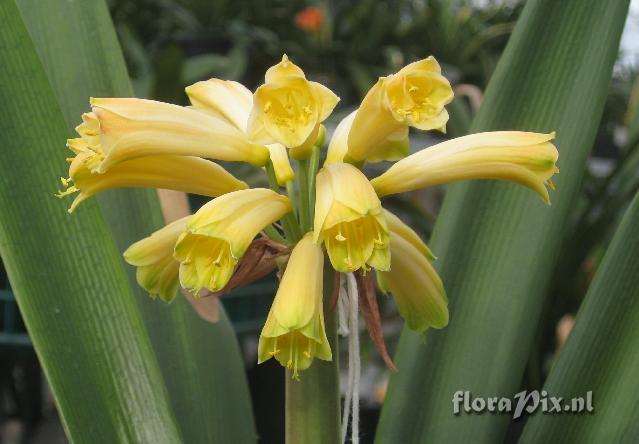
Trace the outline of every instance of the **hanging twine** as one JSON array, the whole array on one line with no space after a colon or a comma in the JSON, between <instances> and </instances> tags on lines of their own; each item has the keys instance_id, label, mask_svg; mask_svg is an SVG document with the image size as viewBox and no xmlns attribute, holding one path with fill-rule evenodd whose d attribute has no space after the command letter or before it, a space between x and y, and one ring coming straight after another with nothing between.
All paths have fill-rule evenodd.
<instances>
[{"instance_id":1,"label":"hanging twine","mask_svg":"<svg viewBox=\"0 0 639 444\"><path fill-rule=\"evenodd\" d=\"M353 273L340 273L340 280L338 306L338 320L339 324L338 333L342 336L348 336L348 375L342 419L342 428L341 432L342 442L346 443L348 429L349 417L351 421L351 443L359 444L359 389L361 372L358 315L358 304L359 298L357 282Z\"/></svg>"}]
</instances>

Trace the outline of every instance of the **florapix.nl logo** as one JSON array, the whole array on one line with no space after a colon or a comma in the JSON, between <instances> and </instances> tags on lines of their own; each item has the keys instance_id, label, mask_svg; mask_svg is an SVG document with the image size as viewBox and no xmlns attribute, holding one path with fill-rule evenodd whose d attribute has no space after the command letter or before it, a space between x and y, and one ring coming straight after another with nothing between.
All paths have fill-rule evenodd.
<instances>
[{"instance_id":1,"label":"florapix.nl logo","mask_svg":"<svg viewBox=\"0 0 639 444\"><path fill-rule=\"evenodd\" d=\"M473 397L470 391L459 390L454 393L452 400L453 414L457 415L464 414L482 414L486 413L499 414L512 414L513 419L520 418L523 413L532 414L538 411L547 414L589 414L594 412L592 391L588 391L582 396L567 398L550 396L546 390L523 391L516 394L511 398L507 397Z\"/></svg>"}]
</instances>

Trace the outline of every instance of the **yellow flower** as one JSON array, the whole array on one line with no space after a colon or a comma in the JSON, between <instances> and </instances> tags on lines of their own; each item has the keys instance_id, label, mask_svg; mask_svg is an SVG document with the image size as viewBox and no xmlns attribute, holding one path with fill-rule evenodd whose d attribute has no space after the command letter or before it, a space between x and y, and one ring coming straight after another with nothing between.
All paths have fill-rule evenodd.
<instances>
[{"instance_id":1,"label":"yellow flower","mask_svg":"<svg viewBox=\"0 0 639 444\"><path fill-rule=\"evenodd\" d=\"M252 92L238 82L213 78L206 81L201 81L187 87L185 90L193 107L198 110L211 114L232 124L238 129L245 133L248 121L248 117L253 103L253 97Z\"/></svg>"},{"instance_id":2,"label":"yellow flower","mask_svg":"<svg viewBox=\"0 0 639 444\"><path fill-rule=\"evenodd\" d=\"M99 192L114 188L137 187L143 187L169 189L213 197L227 193L248 188L246 183L236 178L218 165L202 158L186 156L151 156L124 161L117 164L104 173L93 173L85 160L90 154L80 151L71 162L68 179L62 178L62 184L68 188L64 191L57 194L60 197L80 191L68 211L72 212L83 201ZM74 140L73 144L84 144L83 139Z\"/></svg>"},{"instance_id":3,"label":"yellow flower","mask_svg":"<svg viewBox=\"0 0 639 444\"><path fill-rule=\"evenodd\" d=\"M319 134L320 123L328 117L338 102L338 97L327 88L320 84L306 79L303 71L284 56L279 64L272 67L266 72L265 83L257 89L254 95L254 105L249 118L248 133L255 142L264 144L279 143L292 149L291 156L297 159L307 158L313 145Z\"/></svg>"},{"instance_id":4,"label":"yellow flower","mask_svg":"<svg viewBox=\"0 0 639 444\"><path fill-rule=\"evenodd\" d=\"M227 81L213 78L206 81L202 81L187 87L186 92L194 108L200 111L209 113L227 121L240 130L246 132L249 117L253 104L253 95L245 86L233 81ZM283 187L289 181L294 180L295 175L290 163L286 149L282 144L276 143L267 145L274 168L278 184Z\"/></svg>"},{"instance_id":5,"label":"yellow flower","mask_svg":"<svg viewBox=\"0 0 639 444\"><path fill-rule=\"evenodd\" d=\"M280 187L285 187L287 182L293 181L295 177L295 174L291 166L286 149L283 145L277 143L266 145L270 153L270 158L273 164L274 169L277 182Z\"/></svg>"},{"instance_id":6,"label":"yellow flower","mask_svg":"<svg viewBox=\"0 0 639 444\"><path fill-rule=\"evenodd\" d=\"M221 290L229 281L238 262L245 252L254 238L263 228L279 219L291 209L291 205L287 197L268 189L257 188L232 192L217 198L206 204L196 212L187 224L187 230L180 236L175 247L174 257L180 261L179 277L181 285L196 294L204 287L213 292Z\"/></svg>"},{"instance_id":7,"label":"yellow flower","mask_svg":"<svg viewBox=\"0 0 639 444\"><path fill-rule=\"evenodd\" d=\"M432 253L415 232L393 215L395 221L389 223L390 233L391 266L390 271L377 271L378 284L384 293L391 293L394 298L400 313L405 319L409 328L418 332L423 332L430 327L441 329L447 325L449 316L447 306L447 300L444 288L440 278L430 262L433 258ZM401 224L398 228L395 223ZM395 231L396 226L400 231Z\"/></svg>"},{"instance_id":8,"label":"yellow flower","mask_svg":"<svg viewBox=\"0 0 639 444\"><path fill-rule=\"evenodd\" d=\"M390 255L388 247L388 232L380 201L370 183L361 171L349 164L333 163L323 167L317 176L314 228L314 238L316 242L324 242L331 262L335 269L342 272L351 272L361 268L367 269L366 264L378 269L387 270L390 265Z\"/></svg>"},{"instance_id":9,"label":"yellow flower","mask_svg":"<svg viewBox=\"0 0 639 444\"><path fill-rule=\"evenodd\" d=\"M146 290L152 298L159 296L164 302L171 302L177 293L178 285L178 276L179 262L174 259L173 252L175 244L180 234L184 232L187 223L191 216L187 216L174 222L155 232L150 236L131 245L124 253L124 258L128 263L137 267L136 276L138 284Z\"/></svg>"},{"instance_id":10,"label":"yellow flower","mask_svg":"<svg viewBox=\"0 0 639 444\"><path fill-rule=\"evenodd\" d=\"M343 163L348 150L348 135L357 112L355 110L343 119L342 119L335 129L328 146L326 159L323 165L327 165L333 163Z\"/></svg>"},{"instance_id":11,"label":"yellow flower","mask_svg":"<svg viewBox=\"0 0 639 444\"><path fill-rule=\"evenodd\" d=\"M348 159L358 162L365 161L397 160L407 155L409 146L408 137L408 127L411 126L421 130L444 129L449 116L444 107L454 99L452 89L447 79L441 75L440 66L432 56L408 65L395 74L380 79L364 98L350 129L348 139Z\"/></svg>"},{"instance_id":12,"label":"yellow flower","mask_svg":"<svg viewBox=\"0 0 639 444\"><path fill-rule=\"evenodd\" d=\"M192 109L155 101L129 98L91 98L92 112L83 115L83 123L76 128L84 142L80 149L88 154L87 164L90 169L97 172L104 172L119 162L135 158L153 155L175 155L192 156L231 161L242 161L261 166L267 162L269 154L265 147L250 142L245 134L226 121L215 116Z\"/></svg>"},{"instance_id":13,"label":"yellow flower","mask_svg":"<svg viewBox=\"0 0 639 444\"><path fill-rule=\"evenodd\" d=\"M332 357L330 346L325 333L323 309L323 267L324 259L321 247L313 242L311 233L307 233L294 248L289 260L267 319L261 333L258 350L258 362L261 363L273 357L293 372L293 377L298 378L298 372L309 367L314 358L330 361Z\"/></svg>"},{"instance_id":14,"label":"yellow flower","mask_svg":"<svg viewBox=\"0 0 639 444\"><path fill-rule=\"evenodd\" d=\"M554 133L548 134L509 131L474 134L450 140L422 150L396 163L384 173L371 181L378 195L382 196L460 180L479 179L498 179L512 181L530 188L539 194L546 203L550 203L547 184L551 189L555 188L550 178L559 170L555 165L558 158L558 151L550 141L555 137Z\"/></svg>"}]
</instances>

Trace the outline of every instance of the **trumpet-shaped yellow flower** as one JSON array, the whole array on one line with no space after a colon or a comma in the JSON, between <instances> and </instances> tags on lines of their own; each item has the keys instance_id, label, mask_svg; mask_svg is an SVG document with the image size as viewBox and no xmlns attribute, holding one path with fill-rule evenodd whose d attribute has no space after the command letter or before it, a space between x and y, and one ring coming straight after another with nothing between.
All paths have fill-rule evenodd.
<instances>
[{"instance_id":1,"label":"trumpet-shaped yellow flower","mask_svg":"<svg viewBox=\"0 0 639 444\"><path fill-rule=\"evenodd\" d=\"M279 143L294 150L290 154L295 158L300 159L307 158L313 145L319 134L320 123L328 117L338 102L338 97L327 88L320 84L306 79L303 71L284 56L281 62L271 68L266 72L265 83L257 89L254 95L254 105L249 119L248 132L255 142L264 144Z\"/></svg>"},{"instance_id":2,"label":"trumpet-shaped yellow flower","mask_svg":"<svg viewBox=\"0 0 639 444\"><path fill-rule=\"evenodd\" d=\"M546 203L550 203L547 185L553 190L552 176L559 170L556 166L558 151L551 142L555 135L524 132L504 131L474 134L450 140L422 150L396 163L384 173L371 181L378 195L382 196L460 180L479 179L498 179L512 181L530 188L539 194Z\"/></svg>"},{"instance_id":3,"label":"trumpet-shaped yellow flower","mask_svg":"<svg viewBox=\"0 0 639 444\"><path fill-rule=\"evenodd\" d=\"M326 159L324 165L327 165L333 163L344 163L346 155L348 151L348 135L357 112L358 111L352 111L349 115L342 119L335 129L328 146Z\"/></svg>"},{"instance_id":4,"label":"trumpet-shaped yellow flower","mask_svg":"<svg viewBox=\"0 0 639 444\"><path fill-rule=\"evenodd\" d=\"M241 131L245 132L253 102L253 97L252 92L238 82L213 78L206 81L201 81L189 86L185 90L191 103L195 109L211 114L232 124Z\"/></svg>"},{"instance_id":5,"label":"trumpet-shaped yellow flower","mask_svg":"<svg viewBox=\"0 0 639 444\"><path fill-rule=\"evenodd\" d=\"M390 245L392 261L390 271L377 271L378 284L385 293L391 293L397 305L399 312L405 319L409 328L418 332L424 332L428 327L443 328L448 324L448 318L447 299L442 282L424 251L428 247L422 242L421 247L417 247L413 241L404 237L406 233L399 234L391 230L390 237ZM414 233L408 237L413 239L418 235Z\"/></svg>"},{"instance_id":6,"label":"trumpet-shaped yellow flower","mask_svg":"<svg viewBox=\"0 0 639 444\"><path fill-rule=\"evenodd\" d=\"M91 98L92 112L83 115L83 123L76 128L83 141L83 146L76 142L69 142L87 153L87 164L90 169L97 172L104 172L117 163L135 158L156 155L173 155L194 156L231 161L242 161L261 166L268 161L269 153L266 147L250 142L245 134L226 121L215 116L192 109L155 101L129 98Z\"/></svg>"},{"instance_id":7,"label":"trumpet-shaped yellow flower","mask_svg":"<svg viewBox=\"0 0 639 444\"><path fill-rule=\"evenodd\" d=\"M419 236L410 226L406 224L397 216L384 208L384 214L389 231L392 232L401 237L408 242L421 253L430 261L437 259L432 252Z\"/></svg>"},{"instance_id":8,"label":"trumpet-shaped yellow flower","mask_svg":"<svg viewBox=\"0 0 639 444\"><path fill-rule=\"evenodd\" d=\"M294 248L289 260L267 319L260 336L258 351L258 362L261 363L273 357L293 372L293 377L298 378L298 372L309 367L314 358L330 361L333 357L325 331L323 309L323 267L324 259L321 247L313 242L311 233L307 233Z\"/></svg>"},{"instance_id":9,"label":"trumpet-shaped yellow flower","mask_svg":"<svg viewBox=\"0 0 639 444\"><path fill-rule=\"evenodd\" d=\"M342 272L351 272L361 268L366 269L366 264L381 270L387 270L390 265L390 255L388 245L388 231L380 201L370 183L361 171L349 164L333 163L323 167L317 176L315 215L314 224L314 238L316 242L324 242L331 262L335 269Z\"/></svg>"},{"instance_id":10,"label":"trumpet-shaped yellow flower","mask_svg":"<svg viewBox=\"0 0 639 444\"><path fill-rule=\"evenodd\" d=\"M72 212L83 201L97 193L109 189L131 187L144 187L168 189L214 197L227 193L248 188L246 183L236 178L220 166L210 161L198 157L182 156L151 156L124 161L117 164L104 173L95 173L90 170L85 158L91 155L81 150L71 162L68 179L62 178L62 184L68 188L64 191L57 193L59 197L78 192L68 212ZM85 142L81 139L73 144L81 144Z\"/></svg>"},{"instance_id":11,"label":"trumpet-shaped yellow flower","mask_svg":"<svg viewBox=\"0 0 639 444\"><path fill-rule=\"evenodd\" d=\"M409 153L408 126L423 130L439 129L443 131L448 119L448 114L444 107L453 100L453 91L447 79L441 75L440 66L432 56L408 65L395 74L380 79L366 95L352 123L348 138L348 158L355 161L365 161L398 160Z\"/></svg>"},{"instance_id":12,"label":"trumpet-shaped yellow flower","mask_svg":"<svg viewBox=\"0 0 639 444\"><path fill-rule=\"evenodd\" d=\"M179 276L181 285L196 294L204 287L213 292L221 290L229 281L238 262L245 252L256 235L266 226L274 222L291 210L291 204L287 197L268 189L257 188L232 192L217 198L206 204L196 212L187 224L187 230L179 238L175 247L174 257L180 261Z\"/></svg>"},{"instance_id":13,"label":"trumpet-shaped yellow flower","mask_svg":"<svg viewBox=\"0 0 639 444\"><path fill-rule=\"evenodd\" d=\"M246 131L248 120L253 104L253 94L246 88L237 82L214 79L198 82L185 89L194 108L204 112L209 113L227 121L242 131ZM286 182L294 180L295 175L290 163L286 149L282 144L275 143L267 145L276 175L277 181L280 186L285 186Z\"/></svg>"},{"instance_id":14,"label":"trumpet-shaped yellow flower","mask_svg":"<svg viewBox=\"0 0 639 444\"><path fill-rule=\"evenodd\" d=\"M187 216L171 223L147 237L131 245L124 253L124 258L128 263L137 267L136 276L138 284L146 290L152 298L159 296L164 302L171 302L177 293L178 285L178 275L179 263L173 256L173 252L177 239L184 231L191 216Z\"/></svg>"}]
</instances>

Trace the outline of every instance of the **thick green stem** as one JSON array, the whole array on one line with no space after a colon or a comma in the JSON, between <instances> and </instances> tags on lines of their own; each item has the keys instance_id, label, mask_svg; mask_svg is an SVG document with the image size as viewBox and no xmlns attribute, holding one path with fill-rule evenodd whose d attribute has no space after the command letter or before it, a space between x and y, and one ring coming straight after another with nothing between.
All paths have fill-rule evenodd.
<instances>
[{"instance_id":1,"label":"thick green stem","mask_svg":"<svg viewBox=\"0 0 639 444\"><path fill-rule=\"evenodd\" d=\"M276 230L274 226L270 225L268 225L268 226L264 228L264 231L268 237L275 241L284 244L290 243L283 237L282 237L280 233Z\"/></svg>"},{"instance_id":2,"label":"thick green stem","mask_svg":"<svg viewBox=\"0 0 639 444\"><path fill-rule=\"evenodd\" d=\"M309 220L309 159L298 160L298 173L299 195L299 214L301 229L306 232L310 229Z\"/></svg>"},{"instance_id":3,"label":"thick green stem","mask_svg":"<svg viewBox=\"0 0 639 444\"><path fill-rule=\"evenodd\" d=\"M311 225L311 229L314 220L314 216L316 192L316 176L319 168L320 146L314 146L310 160L309 169L308 179L309 183L309 222Z\"/></svg>"},{"instance_id":4,"label":"thick green stem","mask_svg":"<svg viewBox=\"0 0 639 444\"><path fill-rule=\"evenodd\" d=\"M286 238L288 244L293 244L300 240L302 236L300 228L295 217L294 212L289 212L282 218L282 225ZM269 161L265 167L270 188L278 193L280 192L280 188L276 178L273 162ZM293 201L293 196L288 197Z\"/></svg>"},{"instance_id":5,"label":"thick green stem","mask_svg":"<svg viewBox=\"0 0 639 444\"><path fill-rule=\"evenodd\" d=\"M336 443L340 442L340 400L339 385L336 312L329 309L333 286L334 272L328 264L324 269L324 306L326 333L331 346L333 360L329 362L315 359L310 368L302 372L299 380L293 379L290 371L286 371L286 412L285 421L286 443L291 444L299 443L312 444Z\"/></svg>"}]
</instances>

